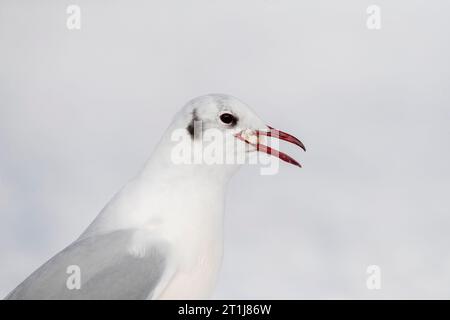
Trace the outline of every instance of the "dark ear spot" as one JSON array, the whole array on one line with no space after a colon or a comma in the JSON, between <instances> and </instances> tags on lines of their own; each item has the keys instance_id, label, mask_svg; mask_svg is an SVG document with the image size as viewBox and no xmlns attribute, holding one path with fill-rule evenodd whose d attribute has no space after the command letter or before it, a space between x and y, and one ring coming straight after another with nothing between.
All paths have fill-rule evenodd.
<instances>
[{"instance_id":1,"label":"dark ear spot","mask_svg":"<svg viewBox=\"0 0 450 320\"><path fill-rule=\"evenodd\" d=\"M195 108L192 112L192 118L187 128L188 131L191 136L192 139L197 138L195 137L196 133L195 126L195 122L200 121L198 117ZM197 135L198 137L198 132Z\"/></svg>"}]
</instances>

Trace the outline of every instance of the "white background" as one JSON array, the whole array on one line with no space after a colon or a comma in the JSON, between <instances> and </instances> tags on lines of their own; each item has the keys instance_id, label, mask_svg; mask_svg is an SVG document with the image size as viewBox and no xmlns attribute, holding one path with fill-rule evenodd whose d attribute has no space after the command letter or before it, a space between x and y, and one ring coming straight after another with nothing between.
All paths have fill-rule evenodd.
<instances>
[{"instance_id":1,"label":"white background","mask_svg":"<svg viewBox=\"0 0 450 320\"><path fill-rule=\"evenodd\" d=\"M450 172L450 3L444 0L381 0L374 2L358 0L296 0L86 1L29 1L0 0L0 297L5 295L41 264L76 238L122 185L140 169L176 111L190 98L212 92L229 93L248 103L268 124L299 136L309 150L304 154L289 146L281 148L302 162L304 169L282 164L278 176L260 176L258 167L244 167L231 183L227 204L224 265L214 298L450 298L450 206L449 202ZM82 30L72 32L66 28L66 7L72 3L81 6ZM369 291L366 287L366 266L378 264L382 272L382 290ZM368 30L366 8L373 3L381 6L382 30Z\"/></svg>"}]
</instances>

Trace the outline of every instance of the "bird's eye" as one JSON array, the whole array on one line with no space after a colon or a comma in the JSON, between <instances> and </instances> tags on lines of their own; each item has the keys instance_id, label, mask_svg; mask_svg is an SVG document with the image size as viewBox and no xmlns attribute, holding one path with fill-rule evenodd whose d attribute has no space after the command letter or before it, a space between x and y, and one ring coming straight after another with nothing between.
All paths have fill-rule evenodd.
<instances>
[{"instance_id":1,"label":"bird's eye","mask_svg":"<svg viewBox=\"0 0 450 320\"><path fill-rule=\"evenodd\" d=\"M231 124L235 124L237 121L234 115L233 115L229 113L222 113L224 114L220 115L220 120L225 124L229 125Z\"/></svg>"}]
</instances>

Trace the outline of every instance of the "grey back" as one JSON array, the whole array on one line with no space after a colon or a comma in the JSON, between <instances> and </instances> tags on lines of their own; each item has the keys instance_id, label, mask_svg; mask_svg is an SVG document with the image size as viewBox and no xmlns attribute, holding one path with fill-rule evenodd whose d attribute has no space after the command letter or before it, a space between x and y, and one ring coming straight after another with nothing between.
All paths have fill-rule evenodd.
<instances>
[{"instance_id":1,"label":"grey back","mask_svg":"<svg viewBox=\"0 0 450 320\"><path fill-rule=\"evenodd\" d=\"M163 242L153 244L145 249L146 254L142 257L130 254L127 249L133 234L135 230L122 230L78 240L57 254L33 273L5 298L8 299L145 299L152 294L162 277L167 264L167 247ZM77 289L67 285L68 280L71 274L67 273L71 266L79 267L81 279L81 287Z\"/></svg>"}]
</instances>

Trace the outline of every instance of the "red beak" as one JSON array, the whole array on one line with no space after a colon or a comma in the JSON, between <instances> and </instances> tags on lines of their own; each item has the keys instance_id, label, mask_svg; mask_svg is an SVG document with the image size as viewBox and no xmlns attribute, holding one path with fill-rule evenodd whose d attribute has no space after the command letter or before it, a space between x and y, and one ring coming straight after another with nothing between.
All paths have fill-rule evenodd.
<instances>
[{"instance_id":1,"label":"red beak","mask_svg":"<svg viewBox=\"0 0 450 320\"><path fill-rule=\"evenodd\" d=\"M239 134L237 134L236 137L245 142L255 147L259 151L263 152L267 154L275 156L284 161L297 166L301 167L300 163L291 157L284 153L272 148L265 145L258 143L252 143L247 140ZM263 135L280 139L294 144L306 151L304 144L300 140L293 136L285 132L277 130L272 127L268 126L269 131L259 131L261 130L256 131L257 136Z\"/></svg>"}]
</instances>

